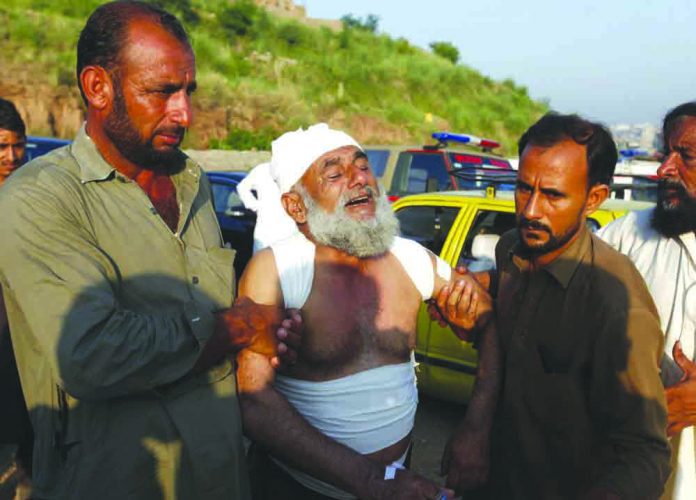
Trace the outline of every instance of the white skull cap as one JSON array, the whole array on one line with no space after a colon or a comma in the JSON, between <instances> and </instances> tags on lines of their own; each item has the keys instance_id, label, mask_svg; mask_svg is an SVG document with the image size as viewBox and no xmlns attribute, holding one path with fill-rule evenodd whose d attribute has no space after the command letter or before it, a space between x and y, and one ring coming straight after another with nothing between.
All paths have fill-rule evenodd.
<instances>
[{"instance_id":1,"label":"white skull cap","mask_svg":"<svg viewBox=\"0 0 696 500\"><path fill-rule=\"evenodd\" d=\"M272 154L270 172L278 186L281 194L288 192L291 188L304 174L314 161L324 154L343 146L355 146L362 150L361 146L350 136L344 132L332 129L325 123L318 123L304 130L300 128L295 131L285 133L272 142Z\"/></svg>"}]
</instances>

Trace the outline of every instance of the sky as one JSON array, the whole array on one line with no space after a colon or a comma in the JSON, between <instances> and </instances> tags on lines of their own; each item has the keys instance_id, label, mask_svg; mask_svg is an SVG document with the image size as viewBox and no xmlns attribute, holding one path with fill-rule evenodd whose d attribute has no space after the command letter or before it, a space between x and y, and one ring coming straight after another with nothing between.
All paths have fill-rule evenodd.
<instances>
[{"instance_id":1,"label":"sky","mask_svg":"<svg viewBox=\"0 0 696 500\"><path fill-rule=\"evenodd\" d=\"M336 19L348 13L362 17L372 13L380 17L379 30L394 37L402 37L425 49L432 41L449 41L459 49L461 62L497 80L509 78L526 87L533 98L548 100L552 109L565 113L574 112L609 125L651 123L658 125L666 112L678 104L696 98L696 1L692 0L478 0L296 0L297 4L305 6L309 17Z\"/></svg>"}]
</instances>

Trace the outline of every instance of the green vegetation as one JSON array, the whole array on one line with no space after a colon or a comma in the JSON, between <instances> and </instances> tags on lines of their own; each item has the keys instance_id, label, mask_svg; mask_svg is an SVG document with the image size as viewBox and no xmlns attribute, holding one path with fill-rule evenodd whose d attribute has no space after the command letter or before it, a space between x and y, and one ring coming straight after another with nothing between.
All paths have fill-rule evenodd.
<instances>
[{"instance_id":1,"label":"green vegetation","mask_svg":"<svg viewBox=\"0 0 696 500\"><path fill-rule=\"evenodd\" d=\"M433 53L441 57L450 61L455 65L459 60L460 55L458 49L454 45L449 42L433 42L429 45Z\"/></svg>"},{"instance_id":2,"label":"green vegetation","mask_svg":"<svg viewBox=\"0 0 696 500\"><path fill-rule=\"evenodd\" d=\"M249 0L232 2L213 0L155 0L181 17L189 31L197 58L199 87L196 99L200 127L207 127L206 117L222 115L226 127L211 144L223 147L248 147L267 148L271 138L280 132L322 121L347 129L366 143L428 143L431 131L442 129L472 133L502 141L507 152L513 152L516 139L533 120L546 110L546 105L530 99L526 89L509 80L497 82L456 61L451 50L441 51L448 43L438 42L433 54L412 45L408 41L377 33L379 18L372 16L362 19L349 15L342 19L342 29L312 26L290 19L272 16ZM75 44L80 30L92 9L102 2L91 0L5 0L0 6L0 39L4 40L0 62L28 68L34 78L47 80L56 85L74 85Z\"/></svg>"},{"instance_id":3,"label":"green vegetation","mask_svg":"<svg viewBox=\"0 0 696 500\"><path fill-rule=\"evenodd\" d=\"M351 14L346 14L341 19L344 29L361 29L372 33L376 33L379 25L379 17L373 14L366 15L365 19L361 19Z\"/></svg>"}]
</instances>

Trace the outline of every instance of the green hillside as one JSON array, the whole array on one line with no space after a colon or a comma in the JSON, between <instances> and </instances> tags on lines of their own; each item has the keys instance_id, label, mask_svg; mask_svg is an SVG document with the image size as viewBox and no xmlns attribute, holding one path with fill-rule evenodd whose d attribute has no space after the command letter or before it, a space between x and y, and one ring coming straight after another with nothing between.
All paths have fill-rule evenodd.
<instances>
[{"instance_id":1,"label":"green hillside","mask_svg":"<svg viewBox=\"0 0 696 500\"><path fill-rule=\"evenodd\" d=\"M428 140L430 132L439 129L473 133L502 141L508 154L513 152L516 139L547 107L530 99L526 89L509 80L495 81L466 66L417 48L405 40L374 32L375 25L351 17L341 30L310 26L294 20L272 16L249 1L227 2L220 0L157 0L160 4L178 14L190 33L197 59L199 88L196 99L198 122L189 141L199 147L267 148L271 138L280 132L318 121L325 121L348 130L365 143L420 143ZM34 78L58 86L74 86L75 45L79 30L98 1L82 0L5 0L0 7L0 37L3 41L0 62L8 67L25 69Z\"/></svg>"}]
</instances>

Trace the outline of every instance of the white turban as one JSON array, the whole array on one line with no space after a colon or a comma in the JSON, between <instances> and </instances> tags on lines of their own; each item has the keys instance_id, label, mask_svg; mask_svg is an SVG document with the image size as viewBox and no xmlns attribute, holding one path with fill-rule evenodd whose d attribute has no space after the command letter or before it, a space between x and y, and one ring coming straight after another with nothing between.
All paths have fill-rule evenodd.
<instances>
[{"instance_id":1,"label":"white turban","mask_svg":"<svg viewBox=\"0 0 696 500\"><path fill-rule=\"evenodd\" d=\"M299 129L293 132L287 132L272 142L271 174L282 193L288 192L293 185L301 178L314 161L324 154L343 146L355 146L362 150L360 146L354 139L344 132L330 129L326 123L320 123L310 127L306 130Z\"/></svg>"},{"instance_id":2,"label":"white turban","mask_svg":"<svg viewBox=\"0 0 696 500\"><path fill-rule=\"evenodd\" d=\"M280 202L281 195L289 191L295 183L299 181L312 164L322 155L343 146L355 146L362 150L361 146L346 133L330 129L324 122L311 126L306 130L300 129L282 135L272 143L272 155L269 170L267 164L260 164L250 173L255 179L253 183L260 203L256 208L257 213L254 252L284 238L288 237L287 228L291 225L297 233L296 223L285 211Z\"/></svg>"}]
</instances>

